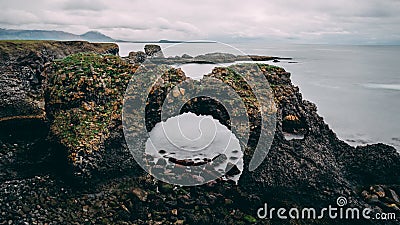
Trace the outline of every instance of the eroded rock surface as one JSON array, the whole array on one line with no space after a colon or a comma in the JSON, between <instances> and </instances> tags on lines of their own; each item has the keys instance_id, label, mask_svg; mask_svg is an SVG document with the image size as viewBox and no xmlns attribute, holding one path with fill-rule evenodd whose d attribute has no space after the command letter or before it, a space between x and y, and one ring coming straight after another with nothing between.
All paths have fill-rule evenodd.
<instances>
[{"instance_id":1,"label":"eroded rock surface","mask_svg":"<svg viewBox=\"0 0 400 225\"><path fill-rule=\"evenodd\" d=\"M41 82L44 86L44 100L48 124L39 127L48 126L44 133L34 138L34 148L21 141L9 142L16 139L15 134L5 131L2 140L1 162L0 209L0 223L62 223L139 224L247 224L338 224L332 220L261 220L257 218L257 209L265 203L272 207L313 207L320 208L336 204L336 199L342 195L349 201L348 206L360 208L370 207L376 212L399 212L400 157L394 148L383 144L369 145L355 148L340 140L319 115L314 104L303 99L299 89L291 83L290 74L281 68L262 64L258 65L273 90L277 119L274 140L266 159L254 172L249 172L246 167L237 185L228 181L220 180L196 187L178 187L155 180L137 165L127 147L122 129L121 112L125 89L139 66L130 64L116 56L85 53L69 56L61 60L57 60L47 65ZM183 96L188 92L173 87L187 78L182 70L170 68L155 85L148 95L148 104L146 108L146 127L133 127L132 130L150 130L161 120L160 107L168 92L176 90L175 96ZM245 167L249 161L260 130L258 103L242 80L228 68L218 67L206 76L221 79L240 93L245 103L251 126L249 148L244 150ZM230 119L222 105L205 97L198 97L185 104L182 111L211 115L229 128ZM341 220L340 224L383 224L375 220ZM284 133L303 134L303 139L286 140ZM46 149L34 158L28 158L33 149ZM13 162L17 166L29 168L42 164L39 170L15 169ZM24 154L13 157L14 152L22 149ZM31 160L32 164L17 162L22 158L27 161ZM155 81L143 79L137 85ZM392 220L384 224L398 224L398 220ZM154 64L154 72L160 72L159 67ZM9 56L3 53L3 60L7 61ZM68 174L74 179L70 180L64 174ZM55 172L61 168L63 173ZM76 188L77 177L80 182ZM48 163L49 156L53 163Z\"/></svg>"},{"instance_id":2,"label":"eroded rock surface","mask_svg":"<svg viewBox=\"0 0 400 225\"><path fill-rule=\"evenodd\" d=\"M23 118L32 119L36 118L41 119L45 119L45 104L42 85L43 81L41 74L46 63L54 60L63 58L68 55L83 52L95 52L101 54L109 54L118 55L118 46L115 44L90 43L82 41L65 42L47 41L0 41L0 118L0 122L6 120Z\"/></svg>"}]
</instances>

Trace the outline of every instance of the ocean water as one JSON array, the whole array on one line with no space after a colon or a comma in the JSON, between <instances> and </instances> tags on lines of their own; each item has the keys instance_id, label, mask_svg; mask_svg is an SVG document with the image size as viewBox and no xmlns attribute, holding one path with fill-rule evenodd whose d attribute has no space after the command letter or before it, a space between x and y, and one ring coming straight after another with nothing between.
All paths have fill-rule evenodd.
<instances>
[{"instance_id":1,"label":"ocean water","mask_svg":"<svg viewBox=\"0 0 400 225\"><path fill-rule=\"evenodd\" d=\"M291 78L293 83L299 87L304 98L313 102L317 105L319 113L340 138L353 145L382 142L393 146L400 150L400 46L349 46L327 45L298 45L241 43L231 44L232 46L209 43L198 43L187 45L161 44L166 56L182 55L184 53L194 55L220 51L236 54L240 53L286 57L294 58L290 60L285 60L275 63L271 61L266 63L280 66L292 74ZM214 65L185 65L184 71L198 79L201 75L212 69ZM131 51L143 50L145 44L133 43L119 43L121 56L125 56Z\"/></svg>"}]
</instances>

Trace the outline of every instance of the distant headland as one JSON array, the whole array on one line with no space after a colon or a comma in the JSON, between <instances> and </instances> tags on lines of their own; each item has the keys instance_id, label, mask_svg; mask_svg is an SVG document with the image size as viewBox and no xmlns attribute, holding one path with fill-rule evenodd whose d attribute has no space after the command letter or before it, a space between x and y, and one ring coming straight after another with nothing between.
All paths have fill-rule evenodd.
<instances>
[{"instance_id":1,"label":"distant headland","mask_svg":"<svg viewBox=\"0 0 400 225\"><path fill-rule=\"evenodd\" d=\"M216 43L212 41L205 41L201 40L197 41L168 40L164 39L160 40L125 40L115 39L97 31L89 31L85 33L80 35L62 31L52 30L26 30L10 29L6 29L0 28L0 40L44 40L67 41L79 41L102 42L116 42L139 43Z\"/></svg>"}]
</instances>

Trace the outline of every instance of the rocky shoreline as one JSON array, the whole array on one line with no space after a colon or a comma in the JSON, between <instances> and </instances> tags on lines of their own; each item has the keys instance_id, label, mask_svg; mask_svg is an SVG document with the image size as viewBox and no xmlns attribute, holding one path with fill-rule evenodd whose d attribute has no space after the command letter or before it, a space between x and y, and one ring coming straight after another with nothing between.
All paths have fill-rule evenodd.
<instances>
[{"instance_id":1,"label":"rocky shoreline","mask_svg":"<svg viewBox=\"0 0 400 225\"><path fill-rule=\"evenodd\" d=\"M311 207L320 208L336 204L337 197L346 197L349 207L361 208L370 207L375 212L395 213L399 219L400 169L400 156L393 147L382 144L353 147L338 139L336 135L318 114L316 105L302 98L298 88L291 83L290 74L281 68L259 63L260 69L272 88L277 109L276 129L272 145L266 158L259 168L252 172L245 169L238 185L233 182L221 180L194 187L180 187L157 181L137 165L129 151L123 134L121 112L125 89L138 68L138 64L148 58L155 63L155 72L159 63L175 64L203 62L242 61L239 56L217 53L196 57L184 56L171 59L163 57L157 46L150 46L143 52L132 53L126 58L119 58L116 44L95 44L84 42L0 42L0 94L1 98L0 107L0 181L0 224L171 224L338 224L336 220L282 220L278 219L262 220L257 218L257 209L265 203L278 207ZM182 70L172 68L155 87L149 98L149 105L146 110L148 117L146 124L148 130L161 120L159 109L168 92L179 82L187 79ZM242 93L252 125L250 140L256 140L259 130L259 119L257 103L248 92L245 85L227 67L216 67L208 76L220 79ZM206 98L198 98L195 103L186 105L185 111L197 113L204 107L209 108L208 113L229 127L229 119L219 105ZM374 220L341 220L339 224L398 224L399 220L378 221ZM301 134L304 138L287 140L284 133ZM275 57L251 56L254 61L279 59ZM245 150L245 163L249 162L252 149Z\"/></svg>"},{"instance_id":2,"label":"rocky shoreline","mask_svg":"<svg viewBox=\"0 0 400 225\"><path fill-rule=\"evenodd\" d=\"M186 54L181 55L183 56L176 56L164 57L160 46L156 45L146 45L147 48L144 49L144 51L130 52L128 56L124 58L131 63L142 63L147 59L151 59L151 62L157 64L165 64L170 65L179 64L177 65L190 63L203 64L230 63L242 61L246 62L249 61L270 61L279 62L279 60L292 60L292 58L286 57L267 56L253 55L236 55L228 53L209 53L201 55L193 56ZM296 63L290 61L287 63Z\"/></svg>"}]
</instances>

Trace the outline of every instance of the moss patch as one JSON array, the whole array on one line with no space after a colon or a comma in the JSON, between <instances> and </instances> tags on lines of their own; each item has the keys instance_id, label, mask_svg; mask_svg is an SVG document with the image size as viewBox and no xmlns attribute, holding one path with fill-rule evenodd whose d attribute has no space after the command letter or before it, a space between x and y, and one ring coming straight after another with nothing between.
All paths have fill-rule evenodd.
<instances>
[{"instance_id":1,"label":"moss patch","mask_svg":"<svg viewBox=\"0 0 400 225\"><path fill-rule=\"evenodd\" d=\"M126 87L136 68L126 63L116 56L106 55L105 56L91 53L84 53L69 56L63 59L53 62L48 71L48 88L47 92L48 104L48 110L53 120L51 130L70 151L70 157L74 162L79 160L80 156L102 149L104 140L108 138L111 128L115 125L114 121L121 120L121 113L123 97Z\"/></svg>"},{"instance_id":2,"label":"moss patch","mask_svg":"<svg viewBox=\"0 0 400 225\"><path fill-rule=\"evenodd\" d=\"M101 52L101 50L106 51L113 48L118 49L118 45L111 43L91 43L84 41L59 41L37 40L0 40L0 52L11 55L19 55L16 53L20 52L23 56L28 52L39 52L44 49L48 52L62 52L66 53L71 52L71 53L80 49L83 49L80 51L95 52Z\"/></svg>"}]
</instances>

